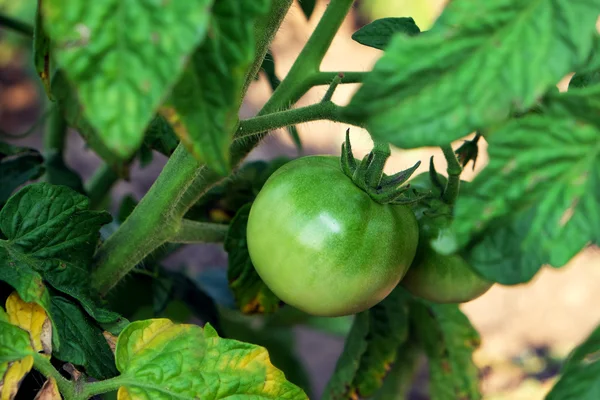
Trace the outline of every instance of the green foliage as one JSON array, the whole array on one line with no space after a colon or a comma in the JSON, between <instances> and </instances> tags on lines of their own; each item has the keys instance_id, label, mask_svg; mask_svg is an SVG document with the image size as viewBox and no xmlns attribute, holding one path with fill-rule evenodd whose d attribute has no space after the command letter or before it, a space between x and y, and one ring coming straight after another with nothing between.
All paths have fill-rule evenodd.
<instances>
[{"instance_id":1,"label":"green foliage","mask_svg":"<svg viewBox=\"0 0 600 400\"><path fill-rule=\"evenodd\" d=\"M432 251L462 256L480 275L505 285L530 281L542 266L563 267L581 250L600 243L600 39L596 27L600 0L452 0L430 30L420 33L417 14L374 20L351 35L357 42L384 52L372 71L321 71L320 64L352 6L353 0L330 0L321 21L285 77L276 76L272 41L293 0L235 0L119 1L51 0L18 2L1 0L0 26L22 35L10 47L26 42L32 76L38 75L56 117L46 131L44 158L36 149L0 143L0 299L16 291L21 301L0 309L0 397L13 399L24 379L55 381L64 400L82 400L115 391L117 399L306 399L312 387L295 342L296 326L346 338L345 348L322 398L396 400L407 398L420 360L426 357L429 370L429 395L433 400L480 399L479 373L472 359L480 337L456 304L441 305L419 300L399 287L380 303L356 315L339 318L321 318L284 305L258 276L248 251L246 233L250 206L271 174L289 160L241 162L269 131L286 127L299 150L303 149L295 125L321 118L368 128L377 150L362 161L346 156L345 171L377 197L387 187L420 216L454 220L430 235ZM404 148L441 145L449 167L449 179L430 173L440 181L434 189L415 178L409 192L403 185L406 173L379 178L360 174L382 165L389 143ZM600 398L599 327L570 355L548 400ZM118 179L130 179L130 167L150 164L156 151L169 158L159 178L139 202L126 196L113 222L100 201ZM224 246L229 258L227 271L219 266L208 271L169 267L166 258L190 242L223 241L224 224L229 224ZM74 128L104 164L88 183L66 165L63 152L67 128ZM273 93L256 118L239 121L240 108L249 85L262 70ZM461 168L475 160L485 139L490 162L468 185L460 180ZM363 83L346 107L329 101L338 84ZM312 87L331 84L321 103L290 110ZM298 1L305 18L314 17L316 0ZM86 375L66 380L59 371L71 364ZM478 136L455 150L448 144L474 131ZM568 92L561 93L553 86L573 71ZM315 214L326 219L325 202L317 196ZM290 209L290 204L280 200L272 206ZM298 295L312 296L310 283ZM20 390L20 399L40 389ZM325 175L312 174L314 182L325 182ZM196 317L205 327L185 324ZM357 258L346 251L340 262ZM366 264L380 255L366 253ZM355 244L363 248L370 237Z\"/></svg>"},{"instance_id":2,"label":"green foliage","mask_svg":"<svg viewBox=\"0 0 600 400\"><path fill-rule=\"evenodd\" d=\"M597 376L600 376L600 361L597 354L600 350L600 327L597 327L583 343L572 352L563 368L561 377L545 400L553 400L574 399L589 400L598 398L600 395L600 381Z\"/></svg>"},{"instance_id":3,"label":"green foliage","mask_svg":"<svg viewBox=\"0 0 600 400\"><path fill-rule=\"evenodd\" d=\"M399 35L394 38L344 112L350 118L364 123L373 137L404 148L446 144L472 132L506 120L512 112L528 110L553 85L570 72L582 65L590 53L596 33L597 1L575 0L500 0L496 1L456 0L450 3L432 29L425 34L413 38ZM544 41L539 41L539 35L543 35Z\"/></svg>"},{"instance_id":4,"label":"green foliage","mask_svg":"<svg viewBox=\"0 0 600 400\"><path fill-rule=\"evenodd\" d=\"M412 302L411 307L411 315L418 339L422 346L429 361L430 379L430 392L431 398L436 400L473 399L480 399L481 395L478 387L478 371L472 360L472 353L479 346L480 340L478 335L466 316L459 309L457 305L437 304L421 302Z\"/></svg>"},{"instance_id":5,"label":"green foliage","mask_svg":"<svg viewBox=\"0 0 600 400\"><path fill-rule=\"evenodd\" d=\"M224 175L230 171L229 146L238 122L237 114L241 104L240 92L245 82L247 73L255 54L254 43L253 23L256 17L266 12L270 4L269 0L257 0L250 2L240 2L236 0L220 0L213 5L209 37L192 55L188 66L173 91L171 99L177 114L168 113L168 119L172 122L177 121L176 132L191 153L198 159L204 161L216 171Z\"/></svg>"},{"instance_id":6,"label":"green foliage","mask_svg":"<svg viewBox=\"0 0 600 400\"><path fill-rule=\"evenodd\" d=\"M369 310L356 315L354 323L346 341L343 353L338 361L334 375L325 390L324 399L343 399L357 397L371 397L382 387L384 379L389 371L397 356L397 349L408 339L408 303L409 297L402 289L398 288L384 300Z\"/></svg>"},{"instance_id":7,"label":"green foliage","mask_svg":"<svg viewBox=\"0 0 600 400\"><path fill-rule=\"evenodd\" d=\"M491 132L489 138L490 164L473 182L467 194L459 199L455 211L454 233L459 246L467 243L469 238L479 234L491 224L490 228L468 254L475 268L485 276L498 282L510 284L528 281L544 263L560 268L590 242L597 243L600 239L600 213L598 209L600 202L600 122L594 114L600 105L600 84L584 89L575 89L563 94L550 95L545 102L546 113L542 115L530 115L510 122Z\"/></svg>"},{"instance_id":8,"label":"green foliage","mask_svg":"<svg viewBox=\"0 0 600 400\"><path fill-rule=\"evenodd\" d=\"M87 118L107 147L121 157L126 158L133 154L142 143L144 130L169 89L176 81L184 66L182 62L205 37L209 23L210 0L175 2L164 8L160 3L125 3L117 0L90 4L82 2L73 3L65 0L43 2L44 7L45 27L53 43L55 58L75 87ZM120 117L124 112L128 118Z\"/></svg>"},{"instance_id":9,"label":"green foliage","mask_svg":"<svg viewBox=\"0 0 600 400\"><path fill-rule=\"evenodd\" d=\"M176 325L167 320L137 321L129 325L121 334L117 343L116 354L116 365L120 372L121 391L127 393L132 400L161 397L176 397L182 399L212 398L217 399L231 398L244 395L259 399L307 399L306 395L298 388L283 379L283 374L271 364L264 348L232 340L219 338L213 328L208 324L204 329L193 325ZM236 382L232 385L224 384L220 382Z\"/></svg>"},{"instance_id":10,"label":"green foliage","mask_svg":"<svg viewBox=\"0 0 600 400\"><path fill-rule=\"evenodd\" d=\"M229 253L228 279L232 290L236 299L236 304L242 312L250 314L255 313L271 313L277 310L282 303L265 284L261 279L255 269L249 256L248 252L246 236L246 230L251 204L247 204L241 208L231 222L228 234L224 244L225 250Z\"/></svg>"},{"instance_id":11,"label":"green foliage","mask_svg":"<svg viewBox=\"0 0 600 400\"><path fill-rule=\"evenodd\" d=\"M44 172L43 163L43 158L36 150L28 148L13 146L0 141L0 205L6 202L14 190L28 181L38 178Z\"/></svg>"},{"instance_id":12,"label":"green foliage","mask_svg":"<svg viewBox=\"0 0 600 400\"><path fill-rule=\"evenodd\" d=\"M61 347L52 354L57 358L84 368L87 374L97 379L106 379L118 374L114 364L114 357L103 335L102 330L79 306L68 299L60 296L53 296L51 300L51 313L55 327L61 339Z\"/></svg>"},{"instance_id":13,"label":"green foliage","mask_svg":"<svg viewBox=\"0 0 600 400\"><path fill-rule=\"evenodd\" d=\"M404 34L408 36L415 36L421 32L413 19L409 17L405 17L395 18L389 17L376 20L368 24L357 31L352 35L352 39L361 44L378 49L384 50L396 34Z\"/></svg>"}]
</instances>

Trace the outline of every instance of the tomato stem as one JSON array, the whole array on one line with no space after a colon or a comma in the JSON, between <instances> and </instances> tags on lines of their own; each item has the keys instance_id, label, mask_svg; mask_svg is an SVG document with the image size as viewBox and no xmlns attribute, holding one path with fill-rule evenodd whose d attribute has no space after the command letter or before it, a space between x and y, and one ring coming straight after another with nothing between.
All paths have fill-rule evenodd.
<instances>
[{"instance_id":1,"label":"tomato stem","mask_svg":"<svg viewBox=\"0 0 600 400\"><path fill-rule=\"evenodd\" d=\"M371 152L373 156L372 161L366 172L365 179L366 186L374 189L378 189L384 173L384 167L388 159L391 155L390 147L388 143L382 141L374 140L374 147Z\"/></svg>"},{"instance_id":2,"label":"tomato stem","mask_svg":"<svg viewBox=\"0 0 600 400\"><path fill-rule=\"evenodd\" d=\"M450 205L454 204L458 196L460 187L460 176L463 170L450 144L441 147L441 148L448 164L447 168L448 178L442 197L445 202Z\"/></svg>"},{"instance_id":3,"label":"tomato stem","mask_svg":"<svg viewBox=\"0 0 600 400\"><path fill-rule=\"evenodd\" d=\"M8 28L14 32L18 33L27 37L33 40L34 31L33 27L26 23L0 13L0 27Z\"/></svg>"},{"instance_id":4,"label":"tomato stem","mask_svg":"<svg viewBox=\"0 0 600 400\"><path fill-rule=\"evenodd\" d=\"M342 81L344 77L344 73L338 73L334 78L331 83L327 91L322 100L322 102L330 102L332 99L334 93L338 86Z\"/></svg>"},{"instance_id":5,"label":"tomato stem","mask_svg":"<svg viewBox=\"0 0 600 400\"><path fill-rule=\"evenodd\" d=\"M229 227L228 225L213 223L199 222L187 219L183 219L178 231L168 241L172 243L218 243L223 242L227 234Z\"/></svg>"}]
</instances>

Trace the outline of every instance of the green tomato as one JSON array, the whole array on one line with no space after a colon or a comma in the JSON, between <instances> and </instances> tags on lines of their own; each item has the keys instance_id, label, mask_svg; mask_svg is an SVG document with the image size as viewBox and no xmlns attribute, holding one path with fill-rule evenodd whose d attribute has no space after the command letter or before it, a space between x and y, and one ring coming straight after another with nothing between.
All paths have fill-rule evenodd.
<instances>
[{"instance_id":1,"label":"green tomato","mask_svg":"<svg viewBox=\"0 0 600 400\"><path fill-rule=\"evenodd\" d=\"M476 273L460 254L442 255L430 247L430 240L451 223L451 208L440 200L434 198L427 207L417 206L414 211L418 219L420 232L417 253L413 262L405 277L401 280L401 285L414 295L436 303L462 303L475 299L488 291L493 284ZM423 173L408 182L413 187L423 190L431 190L435 194L441 194L431 183L428 173ZM447 179L440 175L440 180L444 185Z\"/></svg>"},{"instance_id":2,"label":"green tomato","mask_svg":"<svg viewBox=\"0 0 600 400\"><path fill-rule=\"evenodd\" d=\"M248 250L257 272L264 282L281 300L309 314L321 316L339 316L357 313L369 308L381 301L395 288L414 258L418 240L418 227L416 219L410 209L405 206L378 204L368 194L357 187L341 170L339 158L330 156L310 156L297 159L284 165L269 178L254 202L250 212L247 229Z\"/></svg>"}]
</instances>

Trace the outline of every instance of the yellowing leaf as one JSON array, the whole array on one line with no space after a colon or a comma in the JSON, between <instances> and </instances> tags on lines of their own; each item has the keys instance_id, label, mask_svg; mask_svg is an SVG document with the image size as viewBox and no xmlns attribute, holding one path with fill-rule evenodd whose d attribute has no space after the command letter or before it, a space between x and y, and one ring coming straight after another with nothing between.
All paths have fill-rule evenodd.
<instances>
[{"instance_id":1,"label":"yellowing leaf","mask_svg":"<svg viewBox=\"0 0 600 400\"><path fill-rule=\"evenodd\" d=\"M55 379L51 377L44 384L34 399L35 400L61 400L62 398L59 392Z\"/></svg>"},{"instance_id":2,"label":"yellowing leaf","mask_svg":"<svg viewBox=\"0 0 600 400\"><path fill-rule=\"evenodd\" d=\"M208 323L204 329L194 325L175 324L165 318L133 322L120 334L116 348L116 364L121 374L120 379L123 383L118 392L118 400L140 400L159 398L196 399L208 398L212 399L235 398L245 396L255 399L276 399L303 400L308 398L303 391L286 380L284 374L272 365L266 349L251 344L220 338Z\"/></svg>"},{"instance_id":3,"label":"yellowing leaf","mask_svg":"<svg viewBox=\"0 0 600 400\"><path fill-rule=\"evenodd\" d=\"M10 323L21 328L29 333L33 349L37 352L43 351L46 355L52 353L52 325L48 316L42 307L35 303L22 301L17 292L13 292L6 301L6 308L9 318Z\"/></svg>"},{"instance_id":4,"label":"yellowing leaf","mask_svg":"<svg viewBox=\"0 0 600 400\"><path fill-rule=\"evenodd\" d=\"M27 356L23 359L9 363L3 375L2 380L0 383L0 400L11 400L15 398L21 383L26 374L30 371L33 365L33 356Z\"/></svg>"},{"instance_id":5,"label":"yellowing leaf","mask_svg":"<svg viewBox=\"0 0 600 400\"><path fill-rule=\"evenodd\" d=\"M103 335L107 342L110 348L114 355L114 353L116 348L116 344L118 337L110 333L110 332L105 331L104 330Z\"/></svg>"}]
</instances>

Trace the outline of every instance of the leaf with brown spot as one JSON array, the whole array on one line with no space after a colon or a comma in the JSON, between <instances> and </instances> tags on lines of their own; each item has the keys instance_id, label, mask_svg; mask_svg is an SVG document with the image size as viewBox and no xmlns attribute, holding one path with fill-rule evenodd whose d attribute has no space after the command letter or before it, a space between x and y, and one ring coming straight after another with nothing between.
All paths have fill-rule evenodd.
<instances>
[{"instance_id":1,"label":"leaf with brown spot","mask_svg":"<svg viewBox=\"0 0 600 400\"><path fill-rule=\"evenodd\" d=\"M37 394L34 400L61 400L62 398L58 389L58 387L54 378L50 377L44 384L41 389Z\"/></svg>"}]
</instances>

